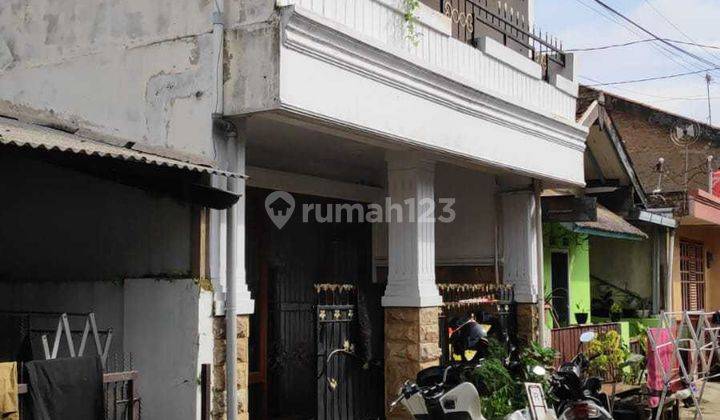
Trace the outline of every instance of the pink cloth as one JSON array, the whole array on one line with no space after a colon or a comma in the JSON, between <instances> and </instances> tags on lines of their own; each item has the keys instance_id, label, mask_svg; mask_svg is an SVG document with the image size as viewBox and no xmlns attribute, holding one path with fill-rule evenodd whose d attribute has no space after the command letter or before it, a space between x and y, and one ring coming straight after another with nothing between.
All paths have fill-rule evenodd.
<instances>
[{"instance_id":1,"label":"pink cloth","mask_svg":"<svg viewBox=\"0 0 720 420\"><path fill-rule=\"evenodd\" d=\"M672 374L674 346L671 335L667 328L649 328L647 332L648 336L652 336L658 349L656 354L653 348L649 344L647 347L647 356L646 360L647 376L647 386L652 391L662 392L664 385L664 373ZM659 396L650 396L649 401L650 406L654 408L658 406L660 398ZM659 347L664 344L665 346Z\"/></svg>"}]
</instances>

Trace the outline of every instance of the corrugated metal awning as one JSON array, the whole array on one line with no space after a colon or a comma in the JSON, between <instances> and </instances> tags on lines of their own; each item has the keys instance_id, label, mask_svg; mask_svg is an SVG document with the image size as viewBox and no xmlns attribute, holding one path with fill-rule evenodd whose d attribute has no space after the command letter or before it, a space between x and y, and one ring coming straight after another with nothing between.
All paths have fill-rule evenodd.
<instances>
[{"instance_id":1,"label":"corrugated metal awning","mask_svg":"<svg viewBox=\"0 0 720 420\"><path fill-rule=\"evenodd\" d=\"M598 204L597 209L597 220L592 222L579 222L571 223L570 229L575 232L591 235L621 239L640 240L648 239L648 235L638 228L634 226L618 215L609 210L603 206Z\"/></svg>"},{"instance_id":2,"label":"corrugated metal awning","mask_svg":"<svg viewBox=\"0 0 720 420\"><path fill-rule=\"evenodd\" d=\"M211 166L188 162L181 160L92 140L87 138L59 130L0 117L0 145L10 145L22 148L50 151L58 151L80 155L113 158L128 161L195 172L214 174L230 177L245 177L245 175L221 170Z\"/></svg>"}]
</instances>

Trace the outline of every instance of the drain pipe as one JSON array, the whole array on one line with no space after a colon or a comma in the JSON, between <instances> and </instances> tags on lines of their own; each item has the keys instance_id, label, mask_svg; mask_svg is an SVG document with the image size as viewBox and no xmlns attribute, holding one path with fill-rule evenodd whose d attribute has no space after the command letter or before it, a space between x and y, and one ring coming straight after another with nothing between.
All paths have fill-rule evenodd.
<instances>
[{"instance_id":1,"label":"drain pipe","mask_svg":"<svg viewBox=\"0 0 720 420\"><path fill-rule=\"evenodd\" d=\"M240 216L244 218L244 214L239 215L240 205L237 203L226 210L226 253L225 322L226 355L225 355L226 420L236 420L237 416L237 314L237 307L236 298L237 294L238 264L243 264L237 260L239 232L237 228ZM224 71L223 67L224 55L224 0L214 0L215 10L212 16L212 32L215 48L215 104L212 118L225 137L226 153L229 171L238 172L238 160L237 130L233 123L224 119ZM234 177L229 177L227 183L229 192L236 192L241 189L240 180Z\"/></svg>"},{"instance_id":2,"label":"drain pipe","mask_svg":"<svg viewBox=\"0 0 720 420\"><path fill-rule=\"evenodd\" d=\"M237 415L237 380L236 376L237 354L237 281L239 273L238 265L243 263L238 258L239 239L239 233L245 232L238 232L238 223L241 222L240 206L238 202L227 210L227 252L226 297L225 310L226 332L226 402L227 420L235 420ZM237 132L233 124L227 121L223 120L228 127L226 134L228 155L231 169L235 169L238 165L237 144ZM231 177L228 181L228 191L233 192L240 192L239 178Z\"/></svg>"},{"instance_id":3,"label":"drain pipe","mask_svg":"<svg viewBox=\"0 0 720 420\"><path fill-rule=\"evenodd\" d=\"M546 342L545 321L545 299L544 276L544 261L543 236L542 213L542 182L539 180L534 180L535 200L536 209L535 214L536 218L535 222L536 234L537 263L538 295L538 321L539 325L538 332L538 341L541 346L546 347Z\"/></svg>"}]
</instances>

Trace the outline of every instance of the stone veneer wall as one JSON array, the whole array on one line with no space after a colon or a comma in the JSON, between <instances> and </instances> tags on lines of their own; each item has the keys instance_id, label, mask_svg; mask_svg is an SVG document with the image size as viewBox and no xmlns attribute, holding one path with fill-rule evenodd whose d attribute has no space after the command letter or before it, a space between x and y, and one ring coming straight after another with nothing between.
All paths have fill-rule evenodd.
<instances>
[{"instance_id":1,"label":"stone veneer wall","mask_svg":"<svg viewBox=\"0 0 720 420\"><path fill-rule=\"evenodd\" d=\"M226 419L226 401L225 394L226 386L225 363L226 351L225 318L216 316L213 321L214 346L213 359L213 370L212 403L211 414L213 420ZM249 419L249 396L248 392L249 358L248 344L249 332L249 316L240 314L237 318L237 373L238 403L238 419Z\"/></svg>"},{"instance_id":2,"label":"stone veneer wall","mask_svg":"<svg viewBox=\"0 0 720 420\"><path fill-rule=\"evenodd\" d=\"M431 307L427 308L385 308L385 381L386 411L388 419L401 418L412 418L401 406L397 408L391 413L387 413L388 407L388 402L394 400L404 382L409 379L413 381L420 370L439 364L441 353L439 346L439 307Z\"/></svg>"},{"instance_id":3,"label":"stone veneer wall","mask_svg":"<svg viewBox=\"0 0 720 420\"><path fill-rule=\"evenodd\" d=\"M538 307L537 303L517 303L517 333L520 343L524 345L534 341L538 341L539 324Z\"/></svg>"}]
</instances>

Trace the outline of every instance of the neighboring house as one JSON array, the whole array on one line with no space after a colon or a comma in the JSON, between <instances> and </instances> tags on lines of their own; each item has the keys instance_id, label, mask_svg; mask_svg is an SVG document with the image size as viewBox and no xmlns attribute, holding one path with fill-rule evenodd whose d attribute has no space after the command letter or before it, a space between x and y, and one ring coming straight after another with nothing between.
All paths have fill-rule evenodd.
<instances>
[{"instance_id":1,"label":"neighboring house","mask_svg":"<svg viewBox=\"0 0 720 420\"><path fill-rule=\"evenodd\" d=\"M584 187L583 163L587 128L575 121L577 91L574 57L531 33L532 1L519 1L523 8L475 6L478 15L465 15L458 2L423 5L416 11L415 34L408 35L403 0L250 0L151 2L139 0L97 2L34 0L0 9L0 112L11 135L0 137L4 196L2 240L13 251L0 253L0 304L19 312L96 312L104 330L114 329L112 354L130 354L139 373L143 418L187 418L237 416L224 407L237 405L238 415L323 417L327 410L357 408L347 417L382 417L388 399L421 368L437 363L440 354L438 313L443 301L436 284L452 281L500 283L514 287L520 333L528 340L540 339L543 320L542 237L539 198L543 188ZM329 217L328 207L353 215L388 200L419 216L434 202L439 220L342 223ZM292 192L296 207L281 230L267 212L276 191ZM371 369L369 378L357 363L317 363L338 348L364 355ZM363 316L362 334L347 328ZM362 297L341 301L350 291ZM338 366L356 369L350 376Z\"/></svg>"},{"instance_id":2,"label":"neighboring house","mask_svg":"<svg viewBox=\"0 0 720 420\"><path fill-rule=\"evenodd\" d=\"M590 89L582 89L583 103L602 97L606 111L633 164L639 182L646 192L648 205L661 211L672 212L680 224L672 239L673 244L670 293L664 294L665 308L676 311L705 309L711 312L720 308L720 290L713 288L713 279L719 276L717 264L713 260L720 247L720 199L709 192L712 188L711 174L718 165L710 156L720 156L720 130L707 124L676 115L624 98Z\"/></svg>"},{"instance_id":3,"label":"neighboring house","mask_svg":"<svg viewBox=\"0 0 720 420\"><path fill-rule=\"evenodd\" d=\"M642 319L667 308L663 304L668 268L668 240L677 223L667 211L653 208L634 168L633 164L601 97L590 97L580 104L579 121L590 129L585 154L585 188L573 192L582 198L558 195L558 191L548 191L543 198L545 245L545 276L547 295L552 310L548 325L555 328L577 323L576 313L589 314L593 323L608 322L610 304L618 302L624 309L621 326L625 339L636 330L634 324L651 322Z\"/></svg>"}]
</instances>

